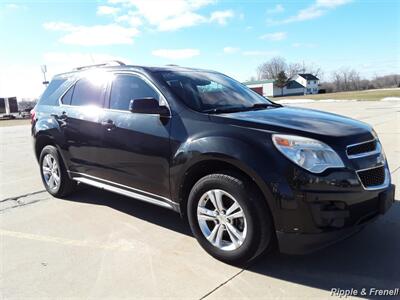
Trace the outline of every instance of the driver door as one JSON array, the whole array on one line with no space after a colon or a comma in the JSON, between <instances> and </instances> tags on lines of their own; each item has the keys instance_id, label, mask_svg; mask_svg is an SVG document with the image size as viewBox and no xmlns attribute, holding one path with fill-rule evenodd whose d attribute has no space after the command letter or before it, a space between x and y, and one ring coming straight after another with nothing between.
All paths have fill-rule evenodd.
<instances>
[{"instance_id":1,"label":"driver door","mask_svg":"<svg viewBox=\"0 0 400 300\"><path fill-rule=\"evenodd\" d=\"M104 111L102 123L110 125L103 127L103 146L99 155L103 167L102 174L103 179L131 188L169 198L170 197L169 184L170 150L170 118L162 117L157 114L151 114L133 113L129 111L130 100L150 97L162 101L166 101L162 95L150 81L141 75L129 73L114 74L111 84L108 102Z\"/></svg>"}]
</instances>

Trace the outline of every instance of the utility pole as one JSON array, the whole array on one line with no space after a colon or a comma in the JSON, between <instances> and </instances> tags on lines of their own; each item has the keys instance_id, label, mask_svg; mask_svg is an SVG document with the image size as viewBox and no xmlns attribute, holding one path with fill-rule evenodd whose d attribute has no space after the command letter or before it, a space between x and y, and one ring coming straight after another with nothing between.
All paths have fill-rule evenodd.
<instances>
[{"instance_id":1,"label":"utility pole","mask_svg":"<svg viewBox=\"0 0 400 300\"><path fill-rule=\"evenodd\" d=\"M45 80L41 83L47 86L49 83L46 79L47 67L46 65L41 65L41 70L43 74L44 79Z\"/></svg>"}]
</instances>

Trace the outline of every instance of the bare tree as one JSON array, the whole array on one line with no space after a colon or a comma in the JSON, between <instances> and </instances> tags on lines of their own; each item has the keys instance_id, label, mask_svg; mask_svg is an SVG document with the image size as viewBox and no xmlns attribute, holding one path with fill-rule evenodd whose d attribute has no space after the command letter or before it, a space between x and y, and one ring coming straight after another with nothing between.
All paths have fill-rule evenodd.
<instances>
[{"instance_id":1,"label":"bare tree","mask_svg":"<svg viewBox=\"0 0 400 300\"><path fill-rule=\"evenodd\" d=\"M396 74L392 74L392 75L379 76L375 76L375 78L370 82L377 88L382 88L399 87L400 83L400 75Z\"/></svg>"},{"instance_id":2,"label":"bare tree","mask_svg":"<svg viewBox=\"0 0 400 300\"><path fill-rule=\"evenodd\" d=\"M332 75L334 86L334 91L341 91L360 90L362 86L362 82L361 78L359 74L356 70L347 68L342 68L332 73ZM363 85L365 85L365 82L363 82Z\"/></svg>"},{"instance_id":3,"label":"bare tree","mask_svg":"<svg viewBox=\"0 0 400 300\"><path fill-rule=\"evenodd\" d=\"M390 75L393 76L393 82L395 86L396 87L400 87L400 75L396 74L398 75Z\"/></svg>"},{"instance_id":4,"label":"bare tree","mask_svg":"<svg viewBox=\"0 0 400 300\"><path fill-rule=\"evenodd\" d=\"M323 76L323 73L321 67L313 63L307 64L306 65L303 61L302 69L302 73L309 73L319 78Z\"/></svg>"},{"instance_id":5,"label":"bare tree","mask_svg":"<svg viewBox=\"0 0 400 300\"><path fill-rule=\"evenodd\" d=\"M333 83L333 91L339 91L343 90L343 82L341 73L338 71L336 71L332 73Z\"/></svg>"},{"instance_id":6,"label":"bare tree","mask_svg":"<svg viewBox=\"0 0 400 300\"><path fill-rule=\"evenodd\" d=\"M283 71L290 78L297 74L302 73L310 73L318 77L322 74L321 68L315 64L295 63L291 63L287 64L285 59L281 57L277 56L272 58L268 61L258 66L257 71L257 77L259 80L266 79L276 79L279 73Z\"/></svg>"},{"instance_id":7,"label":"bare tree","mask_svg":"<svg viewBox=\"0 0 400 300\"><path fill-rule=\"evenodd\" d=\"M353 70L350 71L349 76L349 81L350 89L353 90L360 90L361 88L361 80L359 72L358 72L353 69Z\"/></svg>"},{"instance_id":8,"label":"bare tree","mask_svg":"<svg viewBox=\"0 0 400 300\"><path fill-rule=\"evenodd\" d=\"M257 69L257 76L259 80L266 79L275 79L277 78L279 73L283 71L284 73L287 69L287 65L285 59L281 57L273 57L268 61L260 65Z\"/></svg>"},{"instance_id":9,"label":"bare tree","mask_svg":"<svg viewBox=\"0 0 400 300\"><path fill-rule=\"evenodd\" d=\"M302 73L306 73L302 71L304 70L303 66L299 63L292 63L288 64L287 70L286 72L288 77L290 78L296 75L297 74Z\"/></svg>"}]
</instances>

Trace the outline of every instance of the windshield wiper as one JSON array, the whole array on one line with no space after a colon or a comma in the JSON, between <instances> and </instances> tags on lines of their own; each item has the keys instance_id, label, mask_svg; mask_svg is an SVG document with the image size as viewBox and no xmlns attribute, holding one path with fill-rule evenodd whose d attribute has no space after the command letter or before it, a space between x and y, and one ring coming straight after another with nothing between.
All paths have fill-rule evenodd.
<instances>
[{"instance_id":1,"label":"windshield wiper","mask_svg":"<svg viewBox=\"0 0 400 300\"><path fill-rule=\"evenodd\" d=\"M238 112L242 111L246 109L246 107L222 107L218 108L214 108L201 111L204 113L209 113L213 114L224 113Z\"/></svg>"},{"instance_id":2,"label":"windshield wiper","mask_svg":"<svg viewBox=\"0 0 400 300\"><path fill-rule=\"evenodd\" d=\"M220 113L228 113L246 111L255 110L259 110L261 109L281 107L281 105L273 103L256 103L251 106L228 107L223 107L208 109L201 112L206 113L216 114Z\"/></svg>"},{"instance_id":3,"label":"windshield wiper","mask_svg":"<svg viewBox=\"0 0 400 300\"><path fill-rule=\"evenodd\" d=\"M273 107L277 108L275 107L281 107L281 105L280 104L270 103L256 103L251 106L247 108L250 110L253 110L269 108Z\"/></svg>"}]
</instances>

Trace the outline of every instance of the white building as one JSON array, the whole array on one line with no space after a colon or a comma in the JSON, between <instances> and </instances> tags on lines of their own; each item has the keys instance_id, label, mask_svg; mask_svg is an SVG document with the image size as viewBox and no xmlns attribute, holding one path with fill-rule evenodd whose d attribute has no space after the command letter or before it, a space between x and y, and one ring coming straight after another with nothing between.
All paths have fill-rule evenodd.
<instances>
[{"instance_id":1,"label":"white building","mask_svg":"<svg viewBox=\"0 0 400 300\"><path fill-rule=\"evenodd\" d=\"M303 94L318 94L319 90L319 78L313 75L308 73L303 73L305 74L298 74L292 77L291 80L293 80L301 84L305 89L305 93Z\"/></svg>"},{"instance_id":2,"label":"white building","mask_svg":"<svg viewBox=\"0 0 400 300\"><path fill-rule=\"evenodd\" d=\"M299 74L289 79L285 86L282 88L277 87L274 80L264 80L252 81L244 82L244 84L254 91L265 97L272 96L272 97L296 95L315 94L319 93L319 79L315 76L311 74Z\"/></svg>"},{"instance_id":3,"label":"white building","mask_svg":"<svg viewBox=\"0 0 400 300\"><path fill-rule=\"evenodd\" d=\"M276 80L260 80L256 81L250 81L242 83L244 84L251 89L261 95L266 97L269 96L274 96L274 81Z\"/></svg>"}]
</instances>

